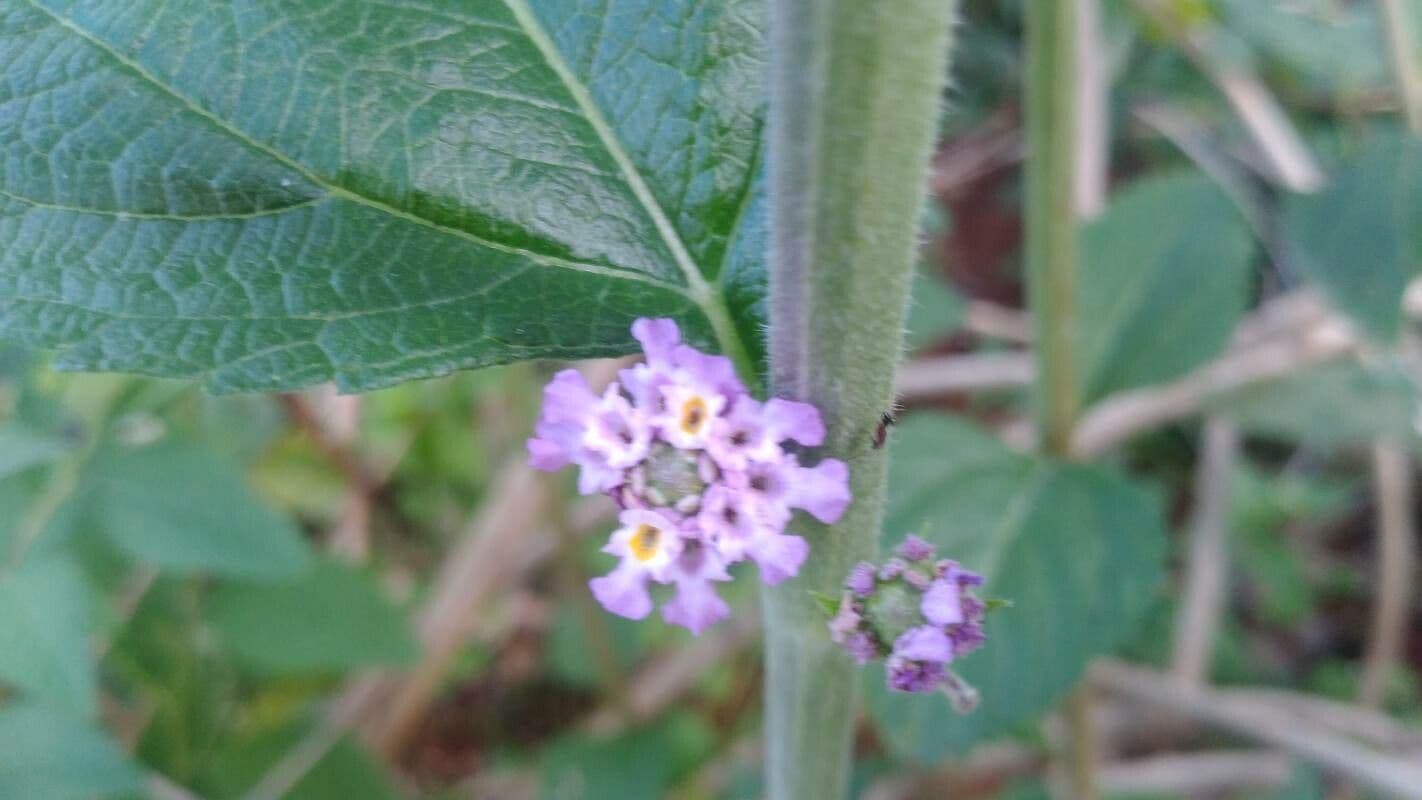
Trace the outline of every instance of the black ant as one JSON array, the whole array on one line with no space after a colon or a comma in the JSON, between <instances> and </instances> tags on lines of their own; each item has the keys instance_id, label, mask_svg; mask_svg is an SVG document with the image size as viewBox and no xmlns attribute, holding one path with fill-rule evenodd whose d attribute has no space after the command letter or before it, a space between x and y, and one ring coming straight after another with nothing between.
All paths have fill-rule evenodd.
<instances>
[{"instance_id":1,"label":"black ant","mask_svg":"<svg viewBox=\"0 0 1422 800\"><path fill-rule=\"evenodd\" d=\"M873 449L881 449L886 443L889 431L891 427L897 424L897 418L893 409L883 413L872 437L872 443Z\"/></svg>"}]
</instances>

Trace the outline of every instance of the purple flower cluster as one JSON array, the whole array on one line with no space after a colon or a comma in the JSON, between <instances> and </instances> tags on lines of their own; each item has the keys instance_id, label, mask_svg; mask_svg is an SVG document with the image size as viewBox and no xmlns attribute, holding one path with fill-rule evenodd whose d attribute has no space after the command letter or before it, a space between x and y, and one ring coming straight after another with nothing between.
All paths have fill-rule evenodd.
<instances>
[{"instance_id":1,"label":"purple flower cluster","mask_svg":"<svg viewBox=\"0 0 1422 800\"><path fill-rule=\"evenodd\" d=\"M899 547L896 556L879 567L864 561L852 568L836 613L829 624L831 636L861 665L875 659L885 659L889 688L906 692L929 692L944 688L952 693L967 689L947 667L952 661L980 647L985 640L982 623L986 605L971 593L984 579L949 560L936 560L933 545L911 534Z\"/></svg>"},{"instance_id":2,"label":"purple flower cluster","mask_svg":"<svg viewBox=\"0 0 1422 800\"><path fill-rule=\"evenodd\" d=\"M620 525L603 550L621 560L612 573L589 582L594 596L611 612L634 619L646 617L653 607L649 584L675 585L676 596L662 606L663 619L698 633L730 613L716 591L713 583L731 580L727 567L748 558L756 563L766 584L774 584L796 575L810 548L803 538L783 532L797 508L828 524L837 520L850 502L847 465L831 458L807 468L783 446L787 441L811 448L822 443L825 433L819 412L811 405L777 398L761 404L748 393L728 358L703 353L683 343L676 324L668 319L638 319L631 328L646 354L645 361L625 370L599 397L576 370L560 371L545 388L543 412L528 448L533 467L552 472L573 464L579 468L579 492L608 494L621 506Z\"/></svg>"}]
</instances>

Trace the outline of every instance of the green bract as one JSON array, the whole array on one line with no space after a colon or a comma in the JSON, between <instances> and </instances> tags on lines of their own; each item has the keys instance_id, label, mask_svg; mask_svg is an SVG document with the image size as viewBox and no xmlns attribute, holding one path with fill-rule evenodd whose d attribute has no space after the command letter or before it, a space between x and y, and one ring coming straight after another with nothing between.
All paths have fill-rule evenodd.
<instances>
[{"instance_id":1,"label":"green bract","mask_svg":"<svg viewBox=\"0 0 1422 800\"><path fill-rule=\"evenodd\" d=\"M703 4L666 0L588 7L566 0L370 3L362 0L192 4L141 0L0 0L0 52L7 78L0 91L0 335L64 349L60 366L202 379L213 391L271 390L331 380L352 391L517 359L609 355L631 350L627 327L636 316L674 316L694 343L709 343L748 364L763 285L763 225L746 208L754 204L761 121L763 59L759 2Z\"/></svg>"}]
</instances>

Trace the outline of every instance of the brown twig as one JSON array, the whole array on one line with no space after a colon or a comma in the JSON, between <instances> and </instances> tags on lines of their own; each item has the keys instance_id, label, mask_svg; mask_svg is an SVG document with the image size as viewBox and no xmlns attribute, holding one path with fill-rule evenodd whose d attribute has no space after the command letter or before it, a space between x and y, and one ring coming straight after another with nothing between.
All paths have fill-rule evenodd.
<instances>
[{"instance_id":1,"label":"brown twig","mask_svg":"<svg viewBox=\"0 0 1422 800\"><path fill-rule=\"evenodd\" d=\"M1391 441L1380 441L1374 445L1372 457L1378 529L1376 598L1359 696L1360 704L1375 709L1382 705L1391 675L1400 658L1410 614L1411 586L1416 574L1415 532L1416 526L1413 511L1413 468L1405 446Z\"/></svg>"},{"instance_id":2,"label":"brown twig","mask_svg":"<svg viewBox=\"0 0 1422 800\"><path fill-rule=\"evenodd\" d=\"M1231 481L1239 447L1239 436L1235 425L1222 417L1210 417L1205 423L1203 452L1197 464L1195 509L1190 528L1190 540L1184 590L1176 620L1172 673L1176 680L1188 685L1198 686L1205 684L1223 609L1228 569L1227 541Z\"/></svg>"},{"instance_id":3,"label":"brown twig","mask_svg":"<svg viewBox=\"0 0 1422 800\"><path fill-rule=\"evenodd\" d=\"M1422 796L1422 767L1416 759L1389 756L1310 724L1302 717L1289 713L1285 706L1243 702L1230 692L1185 686L1162 674L1117 662L1099 662L1092 670L1092 680L1103 689L1139 702L1159 707L1283 750L1311 762L1325 770L1392 797L1415 800Z\"/></svg>"},{"instance_id":4,"label":"brown twig","mask_svg":"<svg viewBox=\"0 0 1422 800\"><path fill-rule=\"evenodd\" d=\"M1230 794L1246 791L1261 792L1281 789L1288 783L1292 770L1292 759L1279 753L1243 751L1214 751L1162 755L1103 765L1101 775L1103 787L1111 794L1188 796Z\"/></svg>"},{"instance_id":5,"label":"brown twig","mask_svg":"<svg viewBox=\"0 0 1422 800\"><path fill-rule=\"evenodd\" d=\"M1247 65L1228 53L1221 52L1220 40L1224 32L1210 23L1196 19L1184 20L1175 13L1169 3L1158 0L1134 0L1134 5L1172 39L1175 45L1222 94L1248 132L1270 166L1270 177L1292 191L1313 192L1323 185L1324 175L1278 101Z\"/></svg>"},{"instance_id":6,"label":"brown twig","mask_svg":"<svg viewBox=\"0 0 1422 800\"><path fill-rule=\"evenodd\" d=\"M753 616L741 615L721 625L710 634L699 638L687 647L672 651L646 665L629 684L630 688L625 703L617 703L597 710L587 718L584 728L602 735L609 735L637 722L653 718L686 693L711 667L753 643L759 632L759 621Z\"/></svg>"},{"instance_id":7,"label":"brown twig","mask_svg":"<svg viewBox=\"0 0 1422 800\"><path fill-rule=\"evenodd\" d=\"M1022 388L1030 384L1036 372L1034 358L1030 352L1013 351L1009 352L981 352L921 359L909 362L900 370L897 389L902 400L909 403L941 397L948 394Z\"/></svg>"}]
</instances>

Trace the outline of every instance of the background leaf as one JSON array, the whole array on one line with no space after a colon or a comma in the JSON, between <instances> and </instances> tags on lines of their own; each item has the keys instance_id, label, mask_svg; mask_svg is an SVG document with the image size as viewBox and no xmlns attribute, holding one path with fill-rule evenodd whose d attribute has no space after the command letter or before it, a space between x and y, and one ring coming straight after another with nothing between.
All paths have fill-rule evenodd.
<instances>
[{"instance_id":1,"label":"background leaf","mask_svg":"<svg viewBox=\"0 0 1422 800\"><path fill-rule=\"evenodd\" d=\"M1037 462L1007 450L964 422L938 417L909 418L897 435L891 470L890 507L885 529L895 539L912 530L938 544L940 552L983 574L989 579L983 596L1011 599L1013 607L994 612L989 622L989 645L963 661L959 671L982 692L981 708L965 717L953 713L946 700L888 692L881 668L866 670L868 706L896 756L924 762L936 761L1013 730L1050 708L1078 679L1089 660L1117 648L1143 617L1162 578L1165 552L1164 523L1158 497L1104 468Z\"/></svg>"},{"instance_id":2,"label":"background leaf","mask_svg":"<svg viewBox=\"0 0 1422 800\"><path fill-rule=\"evenodd\" d=\"M21 565L0 574L0 681L22 689L30 699L83 717L93 714L95 707L96 676L90 653L91 594L87 580L75 564L63 557L33 555Z\"/></svg>"},{"instance_id":3,"label":"background leaf","mask_svg":"<svg viewBox=\"0 0 1422 800\"><path fill-rule=\"evenodd\" d=\"M760 136L762 51L759 4L750 0L696 5L680 0L618 0L590 12L570 0L523 0L444 7L352 1L246 4L235 14L202 14L158 0L139 0L118 13L94 0L0 1L0 50L8 79L0 90L0 156L0 334L65 350L60 366L202 379L217 391L287 388L332 379L351 391L517 359L609 355L630 350L629 322L638 315L677 316L694 342L757 350L761 247L742 248L737 235L754 202Z\"/></svg>"},{"instance_id":4,"label":"background leaf","mask_svg":"<svg viewBox=\"0 0 1422 800\"><path fill-rule=\"evenodd\" d=\"M28 469L55 461L71 449L68 443L58 438L29 428L16 422L0 427L0 479Z\"/></svg>"},{"instance_id":5,"label":"background leaf","mask_svg":"<svg viewBox=\"0 0 1422 800\"><path fill-rule=\"evenodd\" d=\"M84 472L68 523L95 528L124 552L141 561L164 569L209 572L215 575L252 579L278 579L296 576L310 565L310 551L296 525L288 518L269 509L252 494L238 469L199 447L176 442L141 448L110 448L100 453Z\"/></svg>"},{"instance_id":6,"label":"background leaf","mask_svg":"<svg viewBox=\"0 0 1422 800\"><path fill-rule=\"evenodd\" d=\"M394 606L366 573L329 561L320 561L298 580L277 584L230 584L217 588L210 600L208 618L224 643L244 662L266 672L283 673L335 670L372 665L395 665L407 662L417 653L404 613Z\"/></svg>"},{"instance_id":7,"label":"background leaf","mask_svg":"<svg viewBox=\"0 0 1422 800\"><path fill-rule=\"evenodd\" d=\"M1080 291L1081 350L1087 401L1115 391L1160 382L1179 376L1220 352L1247 305L1253 245L1250 230L1232 202L1208 179L1196 173L1177 173L1140 180L1115 195L1105 214L1084 230Z\"/></svg>"},{"instance_id":8,"label":"background leaf","mask_svg":"<svg viewBox=\"0 0 1422 800\"><path fill-rule=\"evenodd\" d=\"M1301 273L1322 287L1339 309L1350 315L1367 332L1388 343L1396 339L1401 319L1401 296L1408 282L1422 270L1422 226L1415 224L1422 215L1422 140L1375 131L1355 157L1334 174L1329 185L1316 194L1291 198L1283 221L1291 256Z\"/></svg>"},{"instance_id":9,"label":"background leaf","mask_svg":"<svg viewBox=\"0 0 1422 800\"><path fill-rule=\"evenodd\" d=\"M115 743L85 723L55 710L28 705L12 705L0 710L0 788L0 796L8 798L44 798L48 800L88 800L113 797L140 789L142 774L127 759Z\"/></svg>"}]
</instances>

